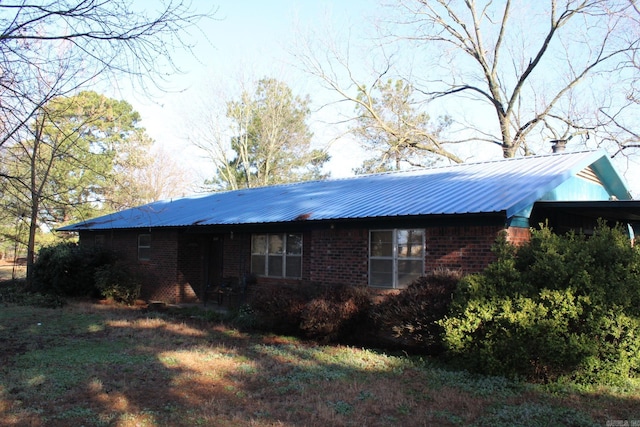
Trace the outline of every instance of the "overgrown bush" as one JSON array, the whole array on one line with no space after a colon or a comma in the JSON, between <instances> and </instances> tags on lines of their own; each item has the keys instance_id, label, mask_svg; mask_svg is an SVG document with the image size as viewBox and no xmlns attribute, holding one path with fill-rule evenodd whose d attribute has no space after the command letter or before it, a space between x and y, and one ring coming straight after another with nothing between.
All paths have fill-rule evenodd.
<instances>
[{"instance_id":1,"label":"overgrown bush","mask_svg":"<svg viewBox=\"0 0 640 427\"><path fill-rule=\"evenodd\" d=\"M33 267L32 278L32 285L36 291L63 296L80 297L95 297L99 295L95 284L94 273L98 267L113 263L115 259L113 253L103 248L84 248L72 243L63 243L52 246L44 247L39 251L37 259Z\"/></svg>"},{"instance_id":2,"label":"overgrown bush","mask_svg":"<svg viewBox=\"0 0 640 427\"><path fill-rule=\"evenodd\" d=\"M136 299L140 296L141 284L129 270L126 266L119 262L118 262L97 267L94 274L96 287L100 293L104 298L111 299L117 302L128 304L133 304Z\"/></svg>"},{"instance_id":3,"label":"overgrown bush","mask_svg":"<svg viewBox=\"0 0 640 427\"><path fill-rule=\"evenodd\" d=\"M269 331L306 337L321 341L333 341L345 338L355 327L365 313L370 304L366 288L347 286L327 286L307 284L295 286L275 286L260 292L259 297L254 297L250 303L250 308L260 328Z\"/></svg>"},{"instance_id":4,"label":"overgrown bush","mask_svg":"<svg viewBox=\"0 0 640 427\"><path fill-rule=\"evenodd\" d=\"M457 290L450 315L440 322L445 332L445 340L450 356L467 368L481 373L523 377L543 381L566 377L579 381L609 383L622 382L640 372L640 247L631 245L625 229L618 227L610 228L601 222L591 237L571 233L560 237L547 228L533 232L529 243L517 248L501 239L494 248L498 259L481 274L468 276L462 280Z\"/></svg>"},{"instance_id":5,"label":"overgrown bush","mask_svg":"<svg viewBox=\"0 0 640 427\"><path fill-rule=\"evenodd\" d=\"M319 294L305 304L301 312L300 329L306 337L325 342L342 340L347 338L350 333L363 321L371 304L371 300L367 289L363 287L341 285L324 287Z\"/></svg>"},{"instance_id":6,"label":"overgrown bush","mask_svg":"<svg viewBox=\"0 0 640 427\"><path fill-rule=\"evenodd\" d=\"M373 323L373 329L381 342L391 345L423 351L433 354L437 354L443 351L442 340L443 327L438 323L447 313L456 287L462 276L461 271L445 270L437 270L426 276L418 279L397 294L388 296L385 300L372 309L371 316Z\"/></svg>"},{"instance_id":7,"label":"overgrown bush","mask_svg":"<svg viewBox=\"0 0 640 427\"><path fill-rule=\"evenodd\" d=\"M249 306L255 316L258 329L275 333L296 335L300 333L299 326L301 319L302 310L306 303L310 297L310 289L306 286L300 286L294 287L284 285L267 287L260 290L259 295L253 295L249 302Z\"/></svg>"}]
</instances>

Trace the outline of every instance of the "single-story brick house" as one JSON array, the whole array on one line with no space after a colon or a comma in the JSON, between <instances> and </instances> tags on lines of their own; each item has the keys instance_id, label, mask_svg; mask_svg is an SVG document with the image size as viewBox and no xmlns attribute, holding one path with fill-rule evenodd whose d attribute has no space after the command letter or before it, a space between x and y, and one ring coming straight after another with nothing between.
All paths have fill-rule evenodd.
<instances>
[{"instance_id":1,"label":"single-story brick house","mask_svg":"<svg viewBox=\"0 0 640 427\"><path fill-rule=\"evenodd\" d=\"M640 201L632 200L628 188L603 151L587 151L536 156L391 173L378 174L213 193L157 202L63 227L59 231L78 232L82 246L101 245L115 250L144 274L143 298L174 303L202 300L208 285L221 283L223 278L256 277L255 286L285 283L351 284L381 289L403 288L415 278L437 268L448 268L471 272L481 271L493 258L491 248L500 232L506 232L507 238L516 243L529 238L529 228L547 220L553 229L591 229L599 217L630 224L640 222Z\"/></svg>"}]
</instances>

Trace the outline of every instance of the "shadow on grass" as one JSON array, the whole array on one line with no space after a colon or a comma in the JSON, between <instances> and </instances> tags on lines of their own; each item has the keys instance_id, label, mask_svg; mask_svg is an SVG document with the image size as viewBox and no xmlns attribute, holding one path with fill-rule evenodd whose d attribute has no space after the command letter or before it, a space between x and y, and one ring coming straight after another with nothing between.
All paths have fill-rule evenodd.
<instances>
[{"instance_id":1,"label":"shadow on grass","mask_svg":"<svg viewBox=\"0 0 640 427\"><path fill-rule=\"evenodd\" d=\"M432 425L604 425L607 420L628 420L640 417L637 411L640 401L634 397L605 395L543 395L529 387L497 378L476 377L433 367L427 362L342 346L319 346L280 336L254 336L241 333L218 322L205 321L194 312L191 316L178 318L165 313L83 303L56 310L21 307L3 307L0 312L0 340L3 344L0 372L0 426L135 426L192 426L197 425L252 426Z\"/></svg>"}]
</instances>

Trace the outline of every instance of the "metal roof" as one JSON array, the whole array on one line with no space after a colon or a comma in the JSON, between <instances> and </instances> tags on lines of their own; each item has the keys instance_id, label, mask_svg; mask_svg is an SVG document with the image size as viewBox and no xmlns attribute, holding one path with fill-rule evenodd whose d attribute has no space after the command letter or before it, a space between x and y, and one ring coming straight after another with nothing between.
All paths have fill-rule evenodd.
<instances>
[{"instance_id":1,"label":"metal roof","mask_svg":"<svg viewBox=\"0 0 640 427\"><path fill-rule=\"evenodd\" d=\"M302 220L311 221L433 215L504 213L507 218L531 205L549 191L587 167L599 162L601 170L613 171L613 176L608 178L619 199L629 198L626 186L611 166L606 153L599 151L588 151L516 158L476 163L469 163L411 171L366 175L349 178L323 180L214 193L156 202L60 228L61 231L100 230L106 229L278 223Z\"/></svg>"}]
</instances>

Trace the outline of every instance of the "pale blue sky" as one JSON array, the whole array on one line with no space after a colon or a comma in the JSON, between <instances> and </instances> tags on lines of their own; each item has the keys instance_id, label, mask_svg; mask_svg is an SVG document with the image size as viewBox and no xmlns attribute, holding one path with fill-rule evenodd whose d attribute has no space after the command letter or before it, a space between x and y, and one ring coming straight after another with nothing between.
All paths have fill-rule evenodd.
<instances>
[{"instance_id":1,"label":"pale blue sky","mask_svg":"<svg viewBox=\"0 0 640 427\"><path fill-rule=\"evenodd\" d=\"M196 151L186 142L185 119L198 98L210 92L211 86L232 85L243 78L277 77L286 82L300 95L309 94L314 102L320 103L322 96L318 91L317 82L292 65L292 58L287 51L295 41L298 31L320 31L330 25L339 28L352 27L355 33L367 16L376 11L377 0L225 0L214 2L206 0L194 0L193 5L199 11L210 10L214 4L218 9L213 20L208 20L201 25L202 34L192 30L190 39L196 43L194 50L195 56L177 51L174 58L185 74L170 78L170 87L176 92L158 93L151 99L146 99L144 95L121 92L119 96L129 101L142 116L142 124L155 141L177 157L188 158L191 164L198 164ZM347 140L333 145L331 150L332 158L330 169L334 177L352 175L352 167L358 166L361 160L353 155L358 148ZM325 144L330 138L316 133L315 138L317 144ZM206 168L206 164L200 164L197 169Z\"/></svg>"}]
</instances>

